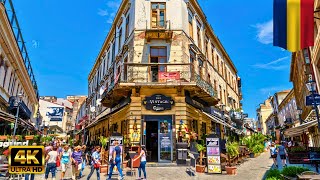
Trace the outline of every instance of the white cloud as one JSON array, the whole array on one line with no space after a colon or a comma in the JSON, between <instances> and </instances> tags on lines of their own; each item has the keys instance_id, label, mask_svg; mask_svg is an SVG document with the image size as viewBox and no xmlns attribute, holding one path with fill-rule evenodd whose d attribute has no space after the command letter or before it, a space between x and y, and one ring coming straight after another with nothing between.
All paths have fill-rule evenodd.
<instances>
[{"instance_id":1,"label":"white cloud","mask_svg":"<svg viewBox=\"0 0 320 180\"><path fill-rule=\"evenodd\" d=\"M253 67L261 69L277 70L280 70L288 68L288 65L287 64L283 64L282 62L288 59L289 59L288 55L287 57L283 57L272 61L264 64L257 64L253 65Z\"/></svg>"},{"instance_id":2,"label":"white cloud","mask_svg":"<svg viewBox=\"0 0 320 180\"><path fill-rule=\"evenodd\" d=\"M117 11L121 3L121 0L108 0L108 2L106 4L106 8L100 9L98 10L98 14L103 17L107 17L107 21L106 22L110 24L112 24L113 21Z\"/></svg>"},{"instance_id":3,"label":"white cloud","mask_svg":"<svg viewBox=\"0 0 320 180\"><path fill-rule=\"evenodd\" d=\"M259 89L260 92L264 95L269 94L267 95L271 95L275 93L276 92L287 89L287 88L276 86L272 87L267 87Z\"/></svg>"},{"instance_id":4,"label":"white cloud","mask_svg":"<svg viewBox=\"0 0 320 180\"><path fill-rule=\"evenodd\" d=\"M259 23L253 26L255 27L257 31L257 36L256 34L257 40L263 44L271 44L273 41L273 20L271 19L270 21L262 23Z\"/></svg>"}]
</instances>

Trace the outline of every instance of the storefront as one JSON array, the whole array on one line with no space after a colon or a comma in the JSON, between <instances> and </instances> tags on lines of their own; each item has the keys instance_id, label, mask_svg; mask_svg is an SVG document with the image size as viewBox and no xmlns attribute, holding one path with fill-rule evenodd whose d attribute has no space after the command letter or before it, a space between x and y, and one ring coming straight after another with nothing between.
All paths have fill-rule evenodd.
<instances>
[{"instance_id":1,"label":"storefront","mask_svg":"<svg viewBox=\"0 0 320 180\"><path fill-rule=\"evenodd\" d=\"M108 114L99 119L87 127L90 143L99 143L99 137L104 136L109 137L112 133L117 132L122 134L124 138L124 145L135 146L145 145L149 154L148 161L159 162L170 162L175 161L176 143L178 141L188 142L191 134L196 133L199 141L202 135L212 133L216 133L223 136L223 130L222 122L215 120L202 110L207 106L205 104L201 105L195 101L191 104L189 98L175 88L161 89L144 89L140 89L140 94L132 93L137 96L131 96L129 101L124 104L119 102L117 111L110 109Z\"/></svg>"}]
</instances>

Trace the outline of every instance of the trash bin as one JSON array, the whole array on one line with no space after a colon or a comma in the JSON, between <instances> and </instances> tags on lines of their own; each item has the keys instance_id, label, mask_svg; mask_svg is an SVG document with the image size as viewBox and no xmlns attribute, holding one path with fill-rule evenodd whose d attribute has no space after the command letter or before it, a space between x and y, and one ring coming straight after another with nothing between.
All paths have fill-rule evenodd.
<instances>
[{"instance_id":1,"label":"trash bin","mask_svg":"<svg viewBox=\"0 0 320 180\"><path fill-rule=\"evenodd\" d=\"M177 164L186 165L186 160L188 155L188 151L187 149L188 145L187 143L183 143L179 142L181 143L177 143L176 148L177 150L176 155L177 153L177 158L176 160Z\"/></svg>"}]
</instances>

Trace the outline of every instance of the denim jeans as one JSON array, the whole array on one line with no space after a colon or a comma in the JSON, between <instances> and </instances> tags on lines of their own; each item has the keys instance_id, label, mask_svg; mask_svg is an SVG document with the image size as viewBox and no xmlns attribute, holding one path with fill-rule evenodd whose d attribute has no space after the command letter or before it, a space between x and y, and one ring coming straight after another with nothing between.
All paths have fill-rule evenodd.
<instances>
[{"instance_id":1,"label":"denim jeans","mask_svg":"<svg viewBox=\"0 0 320 180\"><path fill-rule=\"evenodd\" d=\"M82 177L84 169L85 169L86 163L86 159L83 159L82 164L81 170L79 176Z\"/></svg>"},{"instance_id":2,"label":"denim jeans","mask_svg":"<svg viewBox=\"0 0 320 180\"><path fill-rule=\"evenodd\" d=\"M35 176L34 174L25 174L25 180L30 180L34 180ZM30 176L30 179L29 178Z\"/></svg>"},{"instance_id":3,"label":"denim jeans","mask_svg":"<svg viewBox=\"0 0 320 180\"><path fill-rule=\"evenodd\" d=\"M109 174L109 178L110 180L113 172L114 166L118 167L117 168L121 178L123 178L123 176L121 166L121 161L120 157L116 157L115 160L116 164L112 163L110 166Z\"/></svg>"},{"instance_id":4,"label":"denim jeans","mask_svg":"<svg viewBox=\"0 0 320 180\"><path fill-rule=\"evenodd\" d=\"M144 178L146 179L147 178L146 175L146 161L141 161L140 164L139 169L138 167L139 173L139 178L141 178L141 168L144 174Z\"/></svg>"},{"instance_id":5,"label":"denim jeans","mask_svg":"<svg viewBox=\"0 0 320 180\"><path fill-rule=\"evenodd\" d=\"M49 172L51 172L53 178L55 178L56 174L56 163L48 163L45 171L45 179L48 179Z\"/></svg>"},{"instance_id":6,"label":"denim jeans","mask_svg":"<svg viewBox=\"0 0 320 180\"><path fill-rule=\"evenodd\" d=\"M100 180L100 168L94 168L94 165L91 166L91 171L88 176L87 179L88 180L90 179L94 171L95 170L96 170L97 176L97 180Z\"/></svg>"}]
</instances>

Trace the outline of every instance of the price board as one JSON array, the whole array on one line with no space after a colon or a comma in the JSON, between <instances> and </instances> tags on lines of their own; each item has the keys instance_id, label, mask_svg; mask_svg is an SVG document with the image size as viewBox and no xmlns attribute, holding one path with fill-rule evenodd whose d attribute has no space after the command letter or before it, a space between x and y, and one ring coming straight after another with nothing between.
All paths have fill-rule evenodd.
<instances>
[{"instance_id":1,"label":"price board","mask_svg":"<svg viewBox=\"0 0 320 180\"><path fill-rule=\"evenodd\" d=\"M218 138L206 138L207 157L208 170L208 174L209 173L213 174L222 173L221 167L220 148L220 139Z\"/></svg>"}]
</instances>

